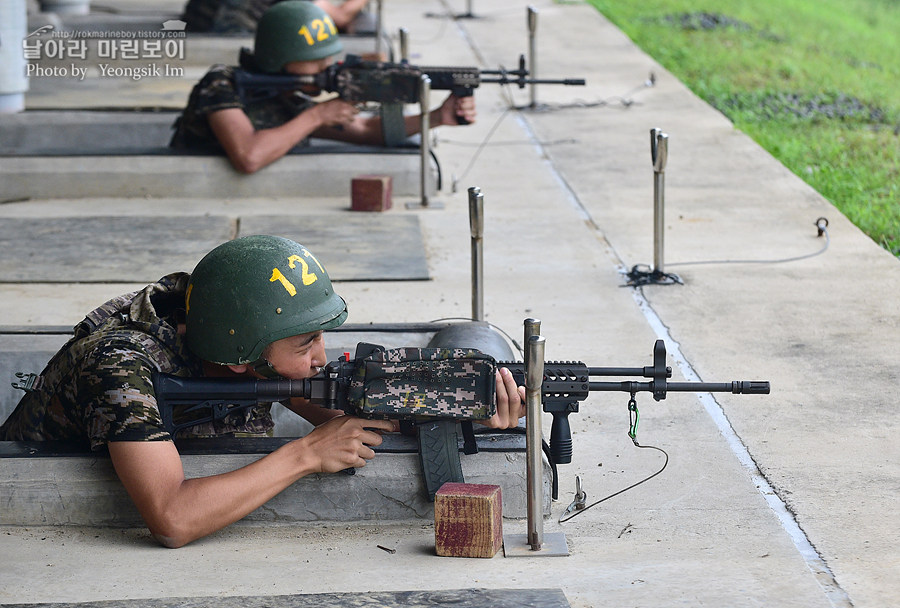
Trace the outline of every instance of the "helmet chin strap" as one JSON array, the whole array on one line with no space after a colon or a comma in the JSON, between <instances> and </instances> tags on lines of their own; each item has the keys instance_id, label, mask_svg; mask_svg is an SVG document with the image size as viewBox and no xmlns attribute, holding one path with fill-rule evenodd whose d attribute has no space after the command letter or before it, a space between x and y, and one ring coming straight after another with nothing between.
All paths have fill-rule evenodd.
<instances>
[{"instance_id":1,"label":"helmet chin strap","mask_svg":"<svg viewBox=\"0 0 900 608\"><path fill-rule=\"evenodd\" d=\"M252 370L267 379L278 379L282 377L266 359L261 357L249 365Z\"/></svg>"}]
</instances>

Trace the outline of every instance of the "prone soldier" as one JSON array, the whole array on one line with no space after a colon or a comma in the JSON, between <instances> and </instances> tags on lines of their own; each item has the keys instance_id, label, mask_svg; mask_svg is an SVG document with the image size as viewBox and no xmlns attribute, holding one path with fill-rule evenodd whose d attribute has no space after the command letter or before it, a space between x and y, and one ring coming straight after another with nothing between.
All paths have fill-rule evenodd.
<instances>
[{"instance_id":1,"label":"prone soldier","mask_svg":"<svg viewBox=\"0 0 900 608\"><path fill-rule=\"evenodd\" d=\"M356 105L338 98L318 103L312 100L322 92L314 85L258 101L244 101L235 84L235 66L214 65L192 91L187 106L177 121L170 148L225 153L236 170L245 173L253 173L282 157L296 146L313 137L370 145L382 145L384 141L381 117L360 115ZM325 70L343 48L334 21L316 4L300 0L286 0L270 7L259 21L254 41L253 62L257 71L266 74L316 75ZM476 115L474 98L450 94L440 106L429 113L429 126L466 124L474 121ZM421 127L421 116L403 116L403 129L407 137L418 133Z\"/></svg>"},{"instance_id":2,"label":"prone soldier","mask_svg":"<svg viewBox=\"0 0 900 608\"><path fill-rule=\"evenodd\" d=\"M365 466L382 440L381 433L397 430L395 421L364 419L312 405L307 399L293 398L283 404L317 426L307 435L290 442L248 466L221 475L186 479L177 447L163 423L153 384L154 371L185 377L306 379L315 376L326 363L323 332L341 325L348 316L346 303L334 290L325 268L308 249L288 239L263 235L244 237L222 244L206 255L190 274L173 273L142 289L110 300L77 324L73 338L55 355L0 429L0 441L55 440L79 441L93 450L108 449L114 469L154 537L166 547L179 547L237 521L305 475ZM268 403L234 412L224 418L183 429L182 437L269 436L274 428ZM518 387L509 369L496 373L496 414L480 423L492 428L513 428L524 415L524 387Z\"/></svg>"}]
</instances>

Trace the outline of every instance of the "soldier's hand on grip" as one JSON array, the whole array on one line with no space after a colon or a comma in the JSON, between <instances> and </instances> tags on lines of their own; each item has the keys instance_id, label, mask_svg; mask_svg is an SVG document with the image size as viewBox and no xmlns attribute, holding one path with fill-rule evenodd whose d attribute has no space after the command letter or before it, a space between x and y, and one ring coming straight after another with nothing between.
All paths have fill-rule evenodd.
<instances>
[{"instance_id":1,"label":"soldier's hand on grip","mask_svg":"<svg viewBox=\"0 0 900 608\"><path fill-rule=\"evenodd\" d=\"M512 373L506 368L500 368L497 373L496 404L496 413L489 419L477 422L490 428L501 429L514 428L518 426L518 421L526 415L525 402L525 387L517 385Z\"/></svg>"}]
</instances>

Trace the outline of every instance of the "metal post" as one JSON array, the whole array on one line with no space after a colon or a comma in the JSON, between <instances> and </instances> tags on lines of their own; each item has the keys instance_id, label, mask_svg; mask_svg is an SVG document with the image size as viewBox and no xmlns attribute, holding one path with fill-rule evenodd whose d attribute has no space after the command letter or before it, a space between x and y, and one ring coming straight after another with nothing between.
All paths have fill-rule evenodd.
<instances>
[{"instance_id":1,"label":"metal post","mask_svg":"<svg viewBox=\"0 0 900 608\"><path fill-rule=\"evenodd\" d=\"M427 186L427 175L430 157L430 90L431 81L427 74L422 74L420 82L420 99L421 117L420 138L421 142L420 147L420 183L421 205L426 206L429 204Z\"/></svg>"},{"instance_id":2,"label":"metal post","mask_svg":"<svg viewBox=\"0 0 900 608\"><path fill-rule=\"evenodd\" d=\"M654 128L650 130L651 156L654 174L654 272L658 274L664 272L664 202L665 168L667 160L668 135L658 128Z\"/></svg>"},{"instance_id":3,"label":"metal post","mask_svg":"<svg viewBox=\"0 0 900 608\"><path fill-rule=\"evenodd\" d=\"M400 57L401 62L408 62L409 59L408 42L409 33L407 28L402 28L402 26L399 30L399 35Z\"/></svg>"},{"instance_id":4,"label":"metal post","mask_svg":"<svg viewBox=\"0 0 900 608\"><path fill-rule=\"evenodd\" d=\"M484 214L483 195L480 188L471 186L468 190L469 200L469 217L471 237L472 281L472 320L479 321L484 321L483 292L483 246Z\"/></svg>"},{"instance_id":5,"label":"metal post","mask_svg":"<svg viewBox=\"0 0 900 608\"><path fill-rule=\"evenodd\" d=\"M527 24L529 35L529 76L533 79L537 79L536 50L537 10L534 6L527 6ZM536 98L536 84L532 83L530 86L530 106L533 110L537 105Z\"/></svg>"},{"instance_id":6,"label":"metal post","mask_svg":"<svg viewBox=\"0 0 900 608\"><path fill-rule=\"evenodd\" d=\"M541 390L543 382L545 339L539 335L530 337L527 346L529 360L526 366L526 447L527 453L526 470L528 489L527 501L528 543L532 551L540 551L543 545L543 488L542 459Z\"/></svg>"},{"instance_id":7,"label":"metal post","mask_svg":"<svg viewBox=\"0 0 900 608\"><path fill-rule=\"evenodd\" d=\"M541 556L565 556L569 554L564 533L543 534L543 471L542 448L542 389L544 370L544 360L545 340L540 334L540 320L529 318L524 321L526 392L526 480L527 502L527 534L504 534L504 554L508 557Z\"/></svg>"},{"instance_id":8,"label":"metal post","mask_svg":"<svg viewBox=\"0 0 900 608\"><path fill-rule=\"evenodd\" d=\"M406 202L406 208L411 209L416 208L421 209L425 208L442 209L444 204L437 202L429 201L428 188L428 173L430 157L430 103L431 81L427 74L422 74L420 78L419 96L421 113L420 118L420 202Z\"/></svg>"},{"instance_id":9,"label":"metal post","mask_svg":"<svg viewBox=\"0 0 900 608\"><path fill-rule=\"evenodd\" d=\"M524 327L524 342L526 346L524 354L524 363L526 368L528 367L530 359L530 352L527 348L528 343L531 337L540 335L541 327L541 321L533 318L526 318L523 323Z\"/></svg>"},{"instance_id":10,"label":"metal post","mask_svg":"<svg viewBox=\"0 0 900 608\"><path fill-rule=\"evenodd\" d=\"M376 5L376 11L375 34L376 41L375 52L378 57L383 57L382 52L382 0L377 0Z\"/></svg>"}]
</instances>

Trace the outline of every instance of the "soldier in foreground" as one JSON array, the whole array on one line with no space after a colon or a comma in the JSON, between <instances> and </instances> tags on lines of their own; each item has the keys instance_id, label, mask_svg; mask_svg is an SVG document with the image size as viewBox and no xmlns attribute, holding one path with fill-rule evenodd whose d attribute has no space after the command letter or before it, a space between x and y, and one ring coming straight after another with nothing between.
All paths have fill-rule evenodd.
<instances>
[{"instance_id":1,"label":"soldier in foreground","mask_svg":"<svg viewBox=\"0 0 900 608\"><path fill-rule=\"evenodd\" d=\"M384 141L380 116L359 116L357 107L338 98L318 103L312 100L321 92L313 87L304 91L288 92L265 100L245 102L236 86L233 66L215 65L193 89L186 108L177 122L170 146L175 149L224 152L236 170L250 174L281 158L296 146L313 137L370 145L382 145ZM267 74L313 75L322 72L343 49L336 26L329 16L313 3L297 0L288 0L274 5L261 18L255 37L253 59L255 70ZM429 117L431 127L473 122L475 118L474 97L458 97L451 94ZM421 126L421 116L409 115L403 120L406 137L418 133Z\"/></svg>"},{"instance_id":2,"label":"soldier in foreground","mask_svg":"<svg viewBox=\"0 0 900 608\"><path fill-rule=\"evenodd\" d=\"M204 257L191 274L174 273L141 290L115 298L94 311L75 327L75 336L49 361L33 391L27 393L0 429L0 440L78 440L95 451L107 448L115 470L155 539L167 547L179 547L241 519L302 477L314 473L330 473L364 465L376 455L371 448L382 443L381 433L396 430L394 421L360 419L294 399L284 405L317 426L313 431L247 466L228 473L186 480L178 450L162 423L151 379L154 370L184 376L309 378L327 363L323 332L341 325L348 315L345 301L334 292L328 274L312 253L294 241L272 236L248 236L220 245ZM274 428L268 404L229 414L224 419L186 429L184 437L269 436ZM524 387L519 387L505 368L496 378L497 414L481 423L492 428L513 428L524 414Z\"/></svg>"}]
</instances>

